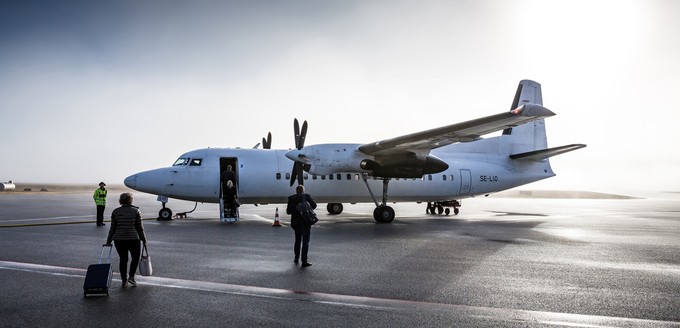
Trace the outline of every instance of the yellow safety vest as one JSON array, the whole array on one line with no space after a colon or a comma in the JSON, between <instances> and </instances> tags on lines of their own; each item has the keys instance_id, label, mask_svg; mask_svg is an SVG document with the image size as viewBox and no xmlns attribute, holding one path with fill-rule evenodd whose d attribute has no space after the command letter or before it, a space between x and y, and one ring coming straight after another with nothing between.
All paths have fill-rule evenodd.
<instances>
[{"instance_id":1,"label":"yellow safety vest","mask_svg":"<svg viewBox=\"0 0 680 328\"><path fill-rule=\"evenodd\" d=\"M94 193L93 197L96 205L106 205L106 201L107 191L106 189L102 190L101 188L97 188Z\"/></svg>"}]
</instances>

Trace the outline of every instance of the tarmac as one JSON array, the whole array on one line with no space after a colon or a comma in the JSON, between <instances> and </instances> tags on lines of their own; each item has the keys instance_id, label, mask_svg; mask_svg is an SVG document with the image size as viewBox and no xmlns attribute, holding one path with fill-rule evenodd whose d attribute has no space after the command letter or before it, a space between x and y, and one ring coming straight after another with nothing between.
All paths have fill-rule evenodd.
<instances>
[{"instance_id":1,"label":"tarmac","mask_svg":"<svg viewBox=\"0 0 680 328\"><path fill-rule=\"evenodd\" d=\"M87 265L97 262L110 225L96 228L92 191L0 194L0 327L216 327L481 327L680 327L680 193L652 193L629 199L546 199L499 197L465 199L459 216L425 215L425 204L395 204L396 218L392 224L376 224L372 217L373 204L346 205L342 215L327 215L323 203L317 211L321 221L312 228L310 255L311 267L301 268L293 263L293 234L284 205L241 206L241 222L220 223L216 204L200 204L186 219L155 221L160 205L152 195L135 193L135 203L142 211L154 273L151 277L136 276L138 287L121 288L116 252L112 257L114 277L109 296L84 297L82 288ZM176 213L192 210L194 203L171 200L168 204ZM108 219L117 199L111 191L105 215ZM282 227L272 227L277 206Z\"/></svg>"}]
</instances>

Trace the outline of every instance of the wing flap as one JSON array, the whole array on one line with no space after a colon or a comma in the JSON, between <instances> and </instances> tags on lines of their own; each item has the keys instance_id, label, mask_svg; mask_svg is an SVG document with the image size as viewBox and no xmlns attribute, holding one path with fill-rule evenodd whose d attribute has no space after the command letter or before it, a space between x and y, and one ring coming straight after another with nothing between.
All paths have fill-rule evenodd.
<instances>
[{"instance_id":1,"label":"wing flap","mask_svg":"<svg viewBox=\"0 0 680 328\"><path fill-rule=\"evenodd\" d=\"M382 155L406 152L427 151L454 143L478 140L483 135L502 130L543 118L555 115L552 111L542 106L533 104L526 104L514 110L481 118L428 130L362 145L358 149L366 155Z\"/></svg>"},{"instance_id":2,"label":"wing flap","mask_svg":"<svg viewBox=\"0 0 680 328\"><path fill-rule=\"evenodd\" d=\"M569 145L539 150L516 154L510 155L509 158L516 160L528 160L537 161L546 159L550 157L562 154L579 149L586 147L586 144L573 144Z\"/></svg>"}]
</instances>

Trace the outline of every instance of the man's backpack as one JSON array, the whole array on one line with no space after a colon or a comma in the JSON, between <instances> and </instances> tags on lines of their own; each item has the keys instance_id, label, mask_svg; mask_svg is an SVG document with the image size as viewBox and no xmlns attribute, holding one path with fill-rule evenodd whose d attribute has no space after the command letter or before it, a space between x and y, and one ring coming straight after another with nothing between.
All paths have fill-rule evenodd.
<instances>
[{"instance_id":1,"label":"man's backpack","mask_svg":"<svg viewBox=\"0 0 680 328\"><path fill-rule=\"evenodd\" d=\"M319 221L313 209L310 204L307 200L303 200L296 206L296 210L301 214L303 224L312 225Z\"/></svg>"}]
</instances>

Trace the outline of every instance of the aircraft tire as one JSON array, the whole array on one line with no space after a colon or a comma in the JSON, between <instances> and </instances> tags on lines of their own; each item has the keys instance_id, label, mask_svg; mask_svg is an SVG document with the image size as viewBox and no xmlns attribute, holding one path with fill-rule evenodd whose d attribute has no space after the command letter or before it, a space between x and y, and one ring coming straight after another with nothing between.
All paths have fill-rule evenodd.
<instances>
[{"instance_id":1,"label":"aircraft tire","mask_svg":"<svg viewBox=\"0 0 680 328\"><path fill-rule=\"evenodd\" d=\"M382 205L375 208L373 215L375 220L379 223L390 223L394 220L395 216L395 213L393 209L389 206Z\"/></svg>"},{"instance_id":2,"label":"aircraft tire","mask_svg":"<svg viewBox=\"0 0 680 328\"><path fill-rule=\"evenodd\" d=\"M172 218L172 213L171 209L167 208L163 208L159 211L159 215L158 219L161 220L171 220Z\"/></svg>"},{"instance_id":3,"label":"aircraft tire","mask_svg":"<svg viewBox=\"0 0 680 328\"><path fill-rule=\"evenodd\" d=\"M327 210L329 214L333 215L337 215L342 213L343 209L343 205L340 203L328 203L327 206Z\"/></svg>"}]
</instances>

